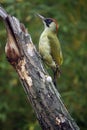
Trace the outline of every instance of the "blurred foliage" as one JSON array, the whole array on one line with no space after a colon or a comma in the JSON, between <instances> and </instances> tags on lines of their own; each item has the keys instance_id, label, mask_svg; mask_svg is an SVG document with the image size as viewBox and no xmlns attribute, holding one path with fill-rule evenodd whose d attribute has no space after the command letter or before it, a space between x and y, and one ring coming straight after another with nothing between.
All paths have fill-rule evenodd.
<instances>
[{"instance_id":1,"label":"blurred foliage","mask_svg":"<svg viewBox=\"0 0 87 130\"><path fill-rule=\"evenodd\" d=\"M30 1L24 0L0 0L1 5L5 8L8 13L17 17L20 21L24 23L32 37L34 43L38 50L38 43L39 37L43 29L42 21L34 15L37 13L39 13L47 17L51 17L55 18L58 22L59 25L58 36L61 43L62 48L64 57L64 62L61 68L62 70L62 74L58 81L59 88L58 89L61 94L63 100L65 105L73 118L74 118L81 129L82 130L86 130L87 128L87 122L86 124L87 116L87 62L87 9L87 0L34 0L36 1L28 0ZM5 28L3 23L0 19L0 130L40 130L40 127L36 119L36 117L33 110L28 102L20 83L17 75L13 68L10 66L6 59L5 52L4 54L4 49L7 37Z\"/></svg>"}]
</instances>

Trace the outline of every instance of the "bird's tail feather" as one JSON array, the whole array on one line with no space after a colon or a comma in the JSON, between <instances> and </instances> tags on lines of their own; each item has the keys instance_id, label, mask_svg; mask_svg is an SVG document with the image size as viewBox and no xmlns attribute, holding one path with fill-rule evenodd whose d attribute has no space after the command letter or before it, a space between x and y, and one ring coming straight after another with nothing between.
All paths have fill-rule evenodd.
<instances>
[{"instance_id":1,"label":"bird's tail feather","mask_svg":"<svg viewBox=\"0 0 87 130\"><path fill-rule=\"evenodd\" d=\"M59 76L60 78L61 72L61 71L58 65L55 70L53 70L54 77L53 78L54 85L57 86L57 80Z\"/></svg>"}]
</instances>

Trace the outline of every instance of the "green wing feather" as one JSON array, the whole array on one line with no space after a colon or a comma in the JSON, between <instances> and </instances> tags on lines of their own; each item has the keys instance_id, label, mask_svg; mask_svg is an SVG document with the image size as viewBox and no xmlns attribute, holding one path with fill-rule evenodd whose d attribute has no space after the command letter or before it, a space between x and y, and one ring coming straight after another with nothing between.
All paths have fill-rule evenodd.
<instances>
[{"instance_id":1,"label":"green wing feather","mask_svg":"<svg viewBox=\"0 0 87 130\"><path fill-rule=\"evenodd\" d=\"M51 54L53 59L58 66L60 66L62 64L63 60L62 52L59 40L58 39L56 34L52 35L54 34L49 34L48 36L49 42L51 49Z\"/></svg>"}]
</instances>

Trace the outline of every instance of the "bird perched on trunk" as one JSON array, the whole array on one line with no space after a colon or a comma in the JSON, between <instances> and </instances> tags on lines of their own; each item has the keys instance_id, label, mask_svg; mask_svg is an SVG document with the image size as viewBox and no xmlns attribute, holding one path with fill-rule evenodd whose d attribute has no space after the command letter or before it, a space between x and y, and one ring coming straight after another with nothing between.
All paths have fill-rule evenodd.
<instances>
[{"instance_id":1,"label":"bird perched on trunk","mask_svg":"<svg viewBox=\"0 0 87 130\"><path fill-rule=\"evenodd\" d=\"M44 24L44 30L40 36L39 43L39 51L42 58L49 67L51 67L54 73L54 79L53 81L56 86L56 80L58 75L60 75L60 67L63 61L63 58L61 48L60 43L57 36L58 26L58 25L55 19L50 18L46 18L39 14L38 15L42 20Z\"/></svg>"}]
</instances>

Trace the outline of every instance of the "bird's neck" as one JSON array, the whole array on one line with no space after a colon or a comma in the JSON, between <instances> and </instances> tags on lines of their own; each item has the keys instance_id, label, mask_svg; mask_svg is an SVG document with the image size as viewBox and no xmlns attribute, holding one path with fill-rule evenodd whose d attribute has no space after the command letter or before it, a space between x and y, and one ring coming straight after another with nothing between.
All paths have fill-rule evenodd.
<instances>
[{"instance_id":1,"label":"bird's neck","mask_svg":"<svg viewBox=\"0 0 87 130\"><path fill-rule=\"evenodd\" d=\"M54 29L47 27L45 27L44 32L48 33L52 33L56 34L56 31Z\"/></svg>"}]
</instances>

